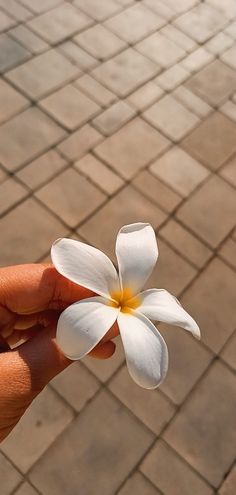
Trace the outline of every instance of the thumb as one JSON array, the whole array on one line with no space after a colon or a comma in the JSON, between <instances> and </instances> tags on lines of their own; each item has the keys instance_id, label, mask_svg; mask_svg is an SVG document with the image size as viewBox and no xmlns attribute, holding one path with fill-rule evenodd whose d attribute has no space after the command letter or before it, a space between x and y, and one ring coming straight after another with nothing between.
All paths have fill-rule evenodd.
<instances>
[{"instance_id":1,"label":"thumb","mask_svg":"<svg viewBox=\"0 0 236 495\"><path fill-rule=\"evenodd\" d=\"M32 336L28 341L11 352L7 352L0 355L1 370L0 375L1 381L10 384L10 392L14 393L18 396L23 394L28 396L32 400L46 385L50 381L59 373L69 366L73 361L69 360L61 351L56 342L56 323L54 322L45 328L40 328L38 332L34 329ZM97 345L90 354L94 357L101 359L105 359L111 356L115 350L115 344L110 340Z\"/></svg>"},{"instance_id":2,"label":"thumb","mask_svg":"<svg viewBox=\"0 0 236 495\"><path fill-rule=\"evenodd\" d=\"M42 390L51 379L73 362L65 357L58 347L55 339L56 329L56 325L53 324L48 327L37 332L32 338L15 350L10 352L4 352L0 354L0 442L7 436L17 423L33 400ZM97 350L93 349L93 355L102 359L110 356L114 353L115 345L112 341L108 341L98 346Z\"/></svg>"},{"instance_id":3,"label":"thumb","mask_svg":"<svg viewBox=\"0 0 236 495\"><path fill-rule=\"evenodd\" d=\"M0 354L0 362L1 366L0 370L1 384L5 383L12 400L22 397L28 397L33 399L44 387L52 378L69 365L72 362L66 358L59 349L55 340L55 336L56 328L54 324L46 328L35 331L35 335L25 343L14 350ZM0 397L4 395L1 385Z\"/></svg>"},{"instance_id":4,"label":"thumb","mask_svg":"<svg viewBox=\"0 0 236 495\"><path fill-rule=\"evenodd\" d=\"M59 350L55 342L55 327L52 326L37 333L37 335L14 351L6 352L0 354L0 441L6 437L14 427L38 393L42 390L48 381L70 364L70 362Z\"/></svg>"}]
</instances>

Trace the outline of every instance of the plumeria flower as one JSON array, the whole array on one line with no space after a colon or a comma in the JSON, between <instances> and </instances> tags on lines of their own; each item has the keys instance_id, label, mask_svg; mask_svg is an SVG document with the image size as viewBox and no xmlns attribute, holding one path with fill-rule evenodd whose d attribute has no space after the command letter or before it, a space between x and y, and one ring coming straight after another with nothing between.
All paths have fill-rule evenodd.
<instances>
[{"instance_id":1,"label":"plumeria flower","mask_svg":"<svg viewBox=\"0 0 236 495\"><path fill-rule=\"evenodd\" d=\"M57 328L57 343L65 355L72 360L77 360L82 358L90 352L101 340L115 322L117 321L125 352L128 369L130 374L136 383L145 388L152 389L160 385L166 374L168 366L168 351L165 341L150 319L180 326L189 331L195 336L200 338L200 331L198 326L191 316L185 311L176 298L164 289L151 289L140 292L155 266L158 256L158 248L153 228L148 223L136 223L122 227L118 234L116 242L116 252L119 275L110 259L101 251L82 242L65 238L57 240L52 247L51 254L53 263L58 272L71 281L93 291L97 295L77 302L68 307L60 316Z\"/></svg>"}]
</instances>

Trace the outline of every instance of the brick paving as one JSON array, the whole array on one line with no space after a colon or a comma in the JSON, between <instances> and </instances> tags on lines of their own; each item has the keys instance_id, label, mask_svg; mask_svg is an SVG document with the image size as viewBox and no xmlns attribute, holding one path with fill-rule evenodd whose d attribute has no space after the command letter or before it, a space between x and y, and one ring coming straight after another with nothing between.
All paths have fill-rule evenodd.
<instances>
[{"instance_id":1,"label":"brick paving","mask_svg":"<svg viewBox=\"0 0 236 495\"><path fill-rule=\"evenodd\" d=\"M202 331L202 340L198 343L183 331L162 324L158 325L169 346L170 368L166 380L160 388L152 392L139 389L128 376L119 339L116 355L105 363L88 358L73 365L54 380L35 401L11 435L0 446L1 495L159 495L211 495L234 495L236 491L236 316L235 305L236 283L236 7L235 0L73 0L0 0L0 266L47 260L52 240L63 235L79 238L97 246L114 259L114 239L120 225L137 221L150 221L156 230L160 251L160 260L151 277L149 286L164 287L175 293L199 323Z\"/></svg>"}]
</instances>

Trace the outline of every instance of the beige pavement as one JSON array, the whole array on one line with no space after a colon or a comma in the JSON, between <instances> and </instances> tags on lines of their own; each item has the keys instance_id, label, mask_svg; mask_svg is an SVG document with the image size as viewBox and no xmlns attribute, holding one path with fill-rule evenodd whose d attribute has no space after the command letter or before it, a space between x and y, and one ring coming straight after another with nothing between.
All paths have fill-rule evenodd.
<instances>
[{"instance_id":1,"label":"beige pavement","mask_svg":"<svg viewBox=\"0 0 236 495\"><path fill-rule=\"evenodd\" d=\"M158 325L169 346L170 366L168 376L161 388L151 392L140 389L128 378L121 345L118 340L116 356L107 362L100 362L87 358L75 364L54 380L36 400L12 434L0 446L1 495L158 495L236 495L236 204L236 0L77 0L0 0L0 266L47 260L52 241L61 236L79 237L103 250L114 260L114 242L117 231L123 224L138 221L149 221L155 228L159 242L160 260L150 280L150 286L163 287L174 293L198 321L202 331L202 339L199 343L180 329Z\"/></svg>"}]
</instances>

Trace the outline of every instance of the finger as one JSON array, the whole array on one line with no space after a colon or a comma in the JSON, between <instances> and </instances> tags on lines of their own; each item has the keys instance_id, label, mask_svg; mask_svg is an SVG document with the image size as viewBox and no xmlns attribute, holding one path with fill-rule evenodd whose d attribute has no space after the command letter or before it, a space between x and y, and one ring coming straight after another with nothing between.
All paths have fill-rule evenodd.
<instances>
[{"instance_id":1,"label":"finger","mask_svg":"<svg viewBox=\"0 0 236 495\"><path fill-rule=\"evenodd\" d=\"M42 327L40 326L36 326L29 329L23 330L14 330L12 334L8 337L6 339L6 343L8 344L9 348L13 350L21 345L26 342L33 337L40 331L42 331Z\"/></svg>"},{"instance_id":2,"label":"finger","mask_svg":"<svg viewBox=\"0 0 236 495\"><path fill-rule=\"evenodd\" d=\"M55 335L56 329L54 325L45 329L36 329L34 336L24 344L12 351L1 355L1 371L5 365L9 379L8 383L11 383L11 387L14 387L14 384L21 389L23 383L23 389L27 389L29 393L34 393L39 391L58 373L70 364L70 362L62 353L58 347L55 340Z\"/></svg>"},{"instance_id":3,"label":"finger","mask_svg":"<svg viewBox=\"0 0 236 495\"><path fill-rule=\"evenodd\" d=\"M5 351L8 347L13 350L18 347L30 339L34 337L36 333L42 330L42 328L38 326L25 330L16 330L6 339L5 344ZM114 354L116 346L115 343L109 340L103 343L100 343L88 354L92 357L99 359L106 359L110 357Z\"/></svg>"},{"instance_id":4,"label":"finger","mask_svg":"<svg viewBox=\"0 0 236 495\"><path fill-rule=\"evenodd\" d=\"M48 311L36 313L28 315L21 315L11 314L11 312L5 308L0 307L0 337L9 344L12 349L19 341L24 342L33 335L30 329L35 329L39 325L43 327L47 327L51 323L55 322L59 315L59 312L53 311Z\"/></svg>"},{"instance_id":5,"label":"finger","mask_svg":"<svg viewBox=\"0 0 236 495\"><path fill-rule=\"evenodd\" d=\"M7 308L13 313L26 314L30 314L50 309L55 309L62 310L72 303L86 297L90 297L94 293L71 282L58 273L52 265L34 264L23 265L13 266L0 269L0 303L3 307Z\"/></svg>"},{"instance_id":6,"label":"finger","mask_svg":"<svg viewBox=\"0 0 236 495\"><path fill-rule=\"evenodd\" d=\"M117 322L115 322L110 329L105 335L100 342L101 343L105 342L114 338L119 335L119 328Z\"/></svg>"},{"instance_id":7,"label":"finger","mask_svg":"<svg viewBox=\"0 0 236 495\"><path fill-rule=\"evenodd\" d=\"M115 343L111 341L108 341L95 347L89 354L91 357L99 359L107 359L112 356L115 352L116 347Z\"/></svg>"},{"instance_id":8,"label":"finger","mask_svg":"<svg viewBox=\"0 0 236 495\"><path fill-rule=\"evenodd\" d=\"M17 316L17 317L14 324L14 329L17 330L26 330L38 325L40 325L44 327L46 327L55 320L56 315L57 316L59 317L59 312L57 313L54 311L45 311L43 312L39 312L27 315L21 315ZM2 334L4 337L3 333Z\"/></svg>"},{"instance_id":9,"label":"finger","mask_svg":"<svg viewBox=\"0 0 236 495\"><path fill-rule=\"evenodd\" d=\"M41 330L40 327L33 333L28 341L13 351L1 355L1 364L3 364L2 358L3 356L10 374L12 373L12 378L16 378L16 380L11 380L12 384L16 383L16 387L19 387L19 383L24 383L23 389L27 388L29 394L36 394L55 376L71 364L72 361L65 357L57 345L55 337L56 333L56 325ZM105 359L111 356L115 350L115 344L109 341L96 346L91 353L92 356L101 359Z\"/></svg>"}]
</instances>

